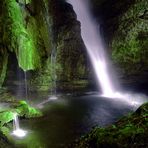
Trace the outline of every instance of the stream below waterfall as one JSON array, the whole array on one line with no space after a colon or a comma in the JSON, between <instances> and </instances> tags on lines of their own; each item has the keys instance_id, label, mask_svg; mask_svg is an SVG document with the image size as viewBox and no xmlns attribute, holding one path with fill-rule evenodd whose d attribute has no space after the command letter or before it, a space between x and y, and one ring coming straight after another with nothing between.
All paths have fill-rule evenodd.
<instances>
[{"instance_id":1,"label":"stream below waterfall","mask_svg":"<svg viewBox=\"0 0 148 148\"><path fill-rule=\"evenodd\" d=\"M72 142L76 139L90 131L94 126L99 126L103 127L109 125L114 122L122 116L130 112L133 108L133 107L124 102L118 101L115 99L101 97L95 92L91 92L83 93L85 92L77 94L64 94L58 95L58 100L52 100L46 101L49 97L46 97L40 93L40 96L34 96L34 99L32 95L30 100L33 100L35 100L30 104L38 104L44 97L46 103L44 104L42 110L45 116L38 118L30 119L26 119L20 120L20 127L27 131L27 136L20 139L21 138L12 137L17 147L37 148L55 148L64 147ZM36 98L43 98L41 100Z\"/></svg>"}]
</instances>

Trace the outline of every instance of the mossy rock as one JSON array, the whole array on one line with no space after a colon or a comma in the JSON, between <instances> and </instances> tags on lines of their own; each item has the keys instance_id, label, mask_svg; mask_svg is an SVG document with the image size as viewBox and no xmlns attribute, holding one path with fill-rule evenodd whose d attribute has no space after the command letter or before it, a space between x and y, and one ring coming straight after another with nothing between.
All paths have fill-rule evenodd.
<instances>
[{"instance_id":1,"label":"mossy rock","mask_svg":"<svg viewBox=\"0 0 148 148\"><path fill-rule=\"evenodd\" d=\"M136 110L135 114L144 115L144 116L148 116L148 103L144 103L143 105Z\"/></svg>"},{"instance_id":2,"label":"mossy rock","mask_svg":"<svg viewBox=\"0 0 148 148\"><path fill-rule=\"evenodd\" d=\"M29 27L27 28L26 29L25 23L25 19L23 15L23 11L19 4L16 0L6 0L2 3L3 7L3 16L4 26L3 41L5 45L7 45L8 50L15 52L16 55L18 60L19 67L20 67L25 71L29 70L33 70L39 67L40 67L40 56L38 50L38 48L35 43L36 43L37 37L36 32L38 32L37 28L34 32L34 28L36 27L34 24L35 20L33 18Z\"/></svg>"},{"instance_id":3,"label":"mossy rock","mask_svg":"<svg viewBox=\"0 0 148 148\"><path fill-rule=\"evenodd\" d=\"M2 132L0 132L0 148L15 148L14 144L13 144L6 138Z\"/></svg>"},{"instance_id":4,"label":"mossy rock","mask_svg":"<svg viewBox=\"0 0 148 148\"><path fill-rule=\"evenodd\" d=\"M0 112L0 126L2 127L4 124L9 122L13 120L14 118L14 112L11 110L9 111Z\"/></svg>"},{"instance_id":5,"label":"mossy rock","mask_svg":"<svg viewBox=\"0 0 148 148\"><path fill-rule=\"evenodd\" d=\"M0 113L0 126L1 128L6 124L14 119L16 112L18 115L19 116L27 118L39 117L43 115L42 114L39 110L32 107L27 104L26 101L18 101L20 102L15 103L17 102L13 103L13 108L11 108L8 110L1 112Z\"/></svg>"},{"instance_id":6,"label":"mossy rock","mask_svg":"<svg viewBox=\"0 0 148 148\"><path fill-rule=\"evenodd\" d=\"M16 110L17 113L21 116L23 116L27 118L38 117L42 116L42 114L39 110L32 107L28 105L26 101L20 101L17 105L15 110Z\"/></svg>"},{"instance_id":7,"label":"mossy rock","mask_svg":"<svg viewBox=\"0 0 148 148\"><path fill-rule=\"evenodd\" d=\"M92 130L91 132L77 140L74 144L70 145L70 147L79 148L85 148L83 147L92 148L104 148L108 147L119 148L117 147L124 148L130 147L133 148L141 148L148 147L147 139L148 135L148 112L147 107L148 109L148 103L146 103L139 107L134 113L130 114L129 115L122 118L114 124L108 127L104 128L97 127Z\"/></svg>"},{"instance_id":8,"label":"mossy rock","mask_svg":"<svg viewBox=\"0 0 148 148\"><path fill-rule=\"evenodd\" d=\"M0 95L0 102L15 102L16 98L14 96L13 97L11 93L6 90L3 90L3 88L1 88Z\"/></svg>"}]
</instances>

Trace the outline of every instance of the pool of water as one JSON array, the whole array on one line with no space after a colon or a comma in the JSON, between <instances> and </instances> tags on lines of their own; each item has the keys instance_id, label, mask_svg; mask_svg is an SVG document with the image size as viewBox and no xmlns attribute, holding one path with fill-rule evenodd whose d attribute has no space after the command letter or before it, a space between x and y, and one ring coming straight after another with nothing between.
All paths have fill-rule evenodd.
<instances>
[{"instance_id":1,"label":"pool of water","mask_svg":"<svg viewBox=\"0 0 148 148\"><path fill-rule=\"evenodd\" d=\"M30 120L24 119L20 121L20 127L27 131L27 136L21 139L16 137L12 137L17 147L37 148L57 148L64 147L86 133L90 131L93 127L98 125L102 127L106 126L114 122L122 116L130 112L134 108L126 103L121 102L116 99L111 99L103 97L100 97L97 93L93 92L88 92L90 93L76 94L74 95L70 94L58 95L58 100L51 100L45 97L44 98L44 103L42 103L42 109L44 116L39 118L29 119ZM41 103L40 100L36 100L34 105L37 105Z\"/></svg>"}]
</instances>

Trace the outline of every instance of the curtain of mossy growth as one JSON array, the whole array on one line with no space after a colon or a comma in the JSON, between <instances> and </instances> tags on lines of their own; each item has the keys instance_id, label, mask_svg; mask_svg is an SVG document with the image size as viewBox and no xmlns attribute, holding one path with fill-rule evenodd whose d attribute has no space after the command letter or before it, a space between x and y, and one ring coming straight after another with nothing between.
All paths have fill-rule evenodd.
<instances>
[{"instance_id":1,"label":"curtain of mossy growth","mask_svg":"<svg viewBox=\"0 0 148 148\"><path fill-rule=\"evenodd\" d=\"M123 14L119 16L118 17L119 24L118 25L118 29L115 31L113 40L111 45L113 50L112 55L113 59L117 64L118 62L126 74L141 74L143 70L143 72L147 71L148 67L148 59L147 61L148 53L147 47L148 45L148 22L146 17L146 14L148 6L148 2L145 0L139 0L134 4Z\"/></svg>"},{"instance_id":2,"label":"curtain of mossy growth","mask_svg":"<svg viewBox=\"0 0 148 148\"><path fill-rule=\"evenodd\" d=\"M0 54L0 89L5 79L7 68L8 59L8 55L7 52L2 53L1 51ZM3 51L1 48L0 50Z\"/></svg>"},{"instance_id":3,"label":"curtain of mossy growth","mask_svg":"<svg viewBox=\"0 0 148 148\"><path fill-rule=\"evenodd\" d=\"M34 33L33 26L32 24L29 29L27 28L26 27L26 23L24 17L23 19L23 15L22 10L25 9L25 3L22 2L21 4L17 2L15 1L17 0L5 0L3 3L3 10L4 14L3 19L4 25L3 29L4 33L3 38L4 43L6 44L9 50L15 52L18 60L19 65L24 71L31 70L38 68L40 65L40 61L39 52L36 46L36 42Z\"/></svg>"},{"instance_id":4,"label":"curtain of mossy growth","mask_svg":"<svg viewBox=\"0 0 148 148\"><path fill-rule=\"evenodd\" d=\"M52 17L49 12L49 7L48 0L41 0L37 2L35 1L37 0L32 0L32 1L31 5L35 14L35 20L37 21L36 25L38 29L39 35L38 43L41 50L41 55L40 53L41 61L41 65L40 69L37 70L39 71L32 72L33 76L31 79L31 87L32 85L34 89L35 88L39 90L50 90L48 89L52 87L52 83L51 70L52 72L51 63L51 54L53 46L52 40L53 42L52 33L52 28L53 24L52 21Z\"/></svg>"}]
</instances>

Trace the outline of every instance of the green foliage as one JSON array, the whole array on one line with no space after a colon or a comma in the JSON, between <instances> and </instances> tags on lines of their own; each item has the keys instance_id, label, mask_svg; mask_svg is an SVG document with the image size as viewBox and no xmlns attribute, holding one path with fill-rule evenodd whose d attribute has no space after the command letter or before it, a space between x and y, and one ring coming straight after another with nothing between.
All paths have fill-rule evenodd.
<instances>
[{"instance_id":1,"label":"green foliage","mask_svg":"<svg viewBox=\"0 0 148 148\"><path fill-rule=\"evenodd\" d=\"M9 122L14 119L14 112L12 111L3 111L5 112L0 112L0 126L2 127L4 124Z\"/></svg>"},{"instance_id":2,"label":"green foliage","mask_svg":"<svg viewBox=\"0 0 148 148\"><path fill-rule=\"evenodd\" d=\"M4 127L0 130L3 132L0 132L0 147L3 148L14 148L15 147L14 144L13 144L10 142L8 140L5 135L8 135L9 131L8 128Z\"/></svg>"},{"instance_id":3,"label":"green foliage","mask_svg":"<svg viewBox=\"0 0 148 148\"><path fill-rule=\"evenodd\" d=\"M1 63L0 64L3 64L1 65L2 67L0 70L0 89L5 79L7 68L8 59L8 55L9 54L5 53L0 61ZM1 58L1 57L0 56L0 58ZM2 61L1 62L1 60L2 60Z\"/></svg>"},{"instance_id":4,"label":"green foliage","mask_svg":"<svg viewBox=\"0 0 148 148\"><path fill-rule=\"evenodd\" d=\"M133 64L133 66L136 65L141 62L142 49L141 51L139 48L139 42L133 39L133 40L127 42L123 41L120 41L116 42L118 41L113 42L112 47L113 45L114 50L112 54L113 60L114 60L119 63L120 63L121 66L125 67L125 70L128 70Z\"/></svg>"},{"instance_id":5,"label":"green foliage","mask_svg":"<svg viewBox=\"0 0 148 148\"><path fill-rule=\"evenodd\" d=\"M38 110L30 106L24 101L20 101L20 102L14 104L13 106L14 107L10 109L2 112L0 112L0 126L1 128L6 124L14 119L16 113L18 113L18 116L29 118L35 117L39 117L42 116L42 113Z\"/></svg>"},{"instance_id":6,"label":"green foliage","mask_svg":"<svg viewBox=\"0 0 148 148\"><path fill-rule=\"evenodd\" d=\"M28 31L25 27L25 23L27 22L24 22L22 12L20 7L16 0L5 0L3 6L4 6L3 8L5 13L4 14L4 34L3 39L6 45L8 45L9 50L14 51L16 53L19 65L22 69L26 71L26 70L35 69L40 65L40 61L38 53L37 48L35 45L35 42L32 34L34 33L29 29ZM31 29L33 29L32 27Z\"/></svg>"},{"instance_id":7,"label":"green foliage","mask_svg":"<svg viewBox=\"0 0 148 148\"><path fill-rule=\"evenodd\" d=\"M79 148L88 147L86 148L110 147L139 147L139 148L143 146L143 147L147 147L148 125L148 119L147 121L148 115L148 103L145 103L133 113L128 115L128 116L122 118L113 125L106 128L101 128L97 127L93 129L90 133L84 136L71 147Z\"/></svg>"},{"instance_id":8,"label":"green foliage","mask_svg":"<svg viewBox=\"0 0 148 148\"><path fill-rule=\"evenodd\" d=\"M42 113L38 110L30 106L24 101L20 101L19 104L17 104L16 108L16 112L21 116L23 116L27 118L35 117L39 117L42 116Z\"/></svg>"},{"instance_id":9,"label":"green foliage","mask_svg":"<svg viewBox=\"0 0 148 148\"><path fill-rule=\"evenodd\" d=\"M147 45L148 47L148 25L147 21L144 17L145 11L147 11L148 3L144 0L140 0L142 1L138 1L134 4L122 14L118 16L117 15L118 24L118 28L115 30L113 40L111 44L113 51L112 55L114 62L119 64L127 74L130 74L143 71L147 68L148 62L147 58L148 54Z\"/></svg>"},{"instance_id":10,"label":"green foliage","mask_svg":"<svg viewBox=\"0 0 148 148\"><path fill-rule=\"evenodd\" d=\"M3 134L7 136L10 132L10 131L7 127L3 126L0 128L0 132L1 130Z\"/></svg>"}]
</instances>

